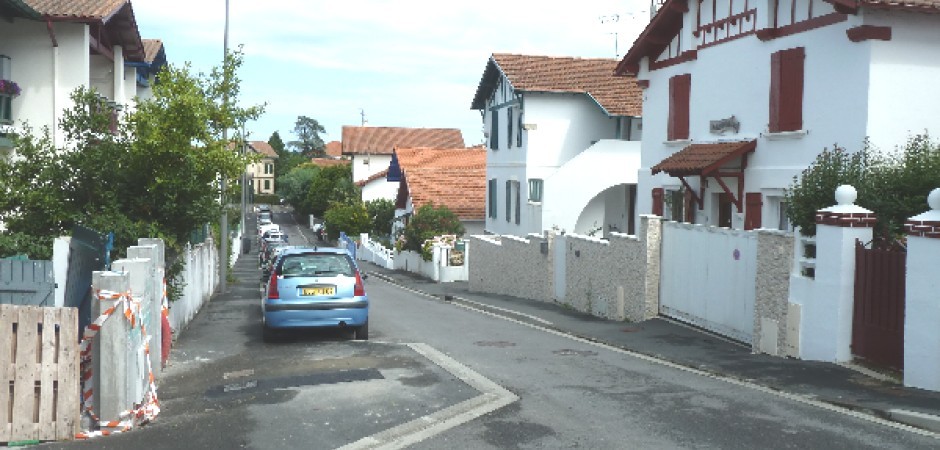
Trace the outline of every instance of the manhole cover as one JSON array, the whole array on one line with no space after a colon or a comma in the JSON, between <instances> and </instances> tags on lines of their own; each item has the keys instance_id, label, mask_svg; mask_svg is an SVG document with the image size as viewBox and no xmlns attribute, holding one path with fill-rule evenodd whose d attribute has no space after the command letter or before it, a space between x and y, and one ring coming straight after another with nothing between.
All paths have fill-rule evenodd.
<instances>
[{"instance_id":1,"label":"manhole cover","mask_svg":"<svg viewBox=\"0 0 940 450\"><path fill-rule=\"evenodd\" d=\"M496 347L501 348L512 347L516 345L516 344L512 342L502 341L478 341L473 344L478 346L487 347Z\"/></svg>"},{"instance_id":2,"label":"manhole cover","mask_svg":"<svg viewBox=\"0 0 940 450\"><path fill-rule=\"evenodd\" d=\"M562 356L594 356L598 354L593 351L582 350L564 349L553 351L554 354Z\"/></svg>"}]
</instances>

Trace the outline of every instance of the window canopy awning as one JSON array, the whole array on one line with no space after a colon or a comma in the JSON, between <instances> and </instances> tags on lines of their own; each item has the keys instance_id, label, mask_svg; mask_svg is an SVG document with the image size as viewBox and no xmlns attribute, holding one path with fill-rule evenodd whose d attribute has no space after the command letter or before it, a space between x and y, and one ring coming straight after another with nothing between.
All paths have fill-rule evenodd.
<instances>
[{"instance_id":1,"label":"window canopy awning","mask_svg":"<svg viewBox=\"0 0 940 450\"><path fill-rule=\"evenodd\" d=\"M674 177L678 177L686 188L692 195L694 201L698 204L701 210L704 206L703 199L705 187L705 183L701 183L697 196L684 177L690 176L700 176L703 180L709 177L713 177L730 197L740 213L743 209L744 169L746 168L747 154L756 150L756 140L745 141L692 144L665 159L651 168L652 175L662 172ZM737 193L732 192L721 178L732 177L737 179ZM737 168L721 170L724 166L740 157L740 163Z\"/></svg>"}]
</instances>

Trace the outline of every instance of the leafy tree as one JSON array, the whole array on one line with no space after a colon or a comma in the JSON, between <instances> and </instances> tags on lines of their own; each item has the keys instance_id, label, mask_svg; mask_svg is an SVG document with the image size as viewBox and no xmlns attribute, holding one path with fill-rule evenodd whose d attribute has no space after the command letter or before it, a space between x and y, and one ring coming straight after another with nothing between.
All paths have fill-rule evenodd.
<instances>
[{"instance_id":1,"label":"leafy tree","mask_svg":"<svg viewBox=\"0 0 940 450\"><path fill-rule=\"evenodd\" d=\"M294 168L306 162L309 159L300 154L287 149L278 132L276 130L271 136L268 141L279 157L275 162L275 173L283 175L288 173Z\"/></svg>"},{"instance_id":2,"label":"leafy tree","mask_svg":"<svg viewBox=\"0 0 940 450\"><path fill-rule=\"evenodd\" d=\"M216 219L220 213L218 177L224 175L234 179L248 161L230 150L221 138L222 130L261 114L263 106L237 107L238 79L234 74L241 63L241 52L229 54L222 67L214 69L209 76L191 74L188 66L166 68L161 74L152 99L139 101L136 108L114 123L110 108L93 90L79 89L72 93L73 107L65 111L60 125L66 140L64 148L55 148L48 129L37 135L27 125L21 135L14 137L16 157L0 160L0 173L10 174L0 178L0 220L6 223L7 232L0 233L0 255L16 253L27 249L33 258L48 258L51 254L51 242L55 237L69 233L73 225L82 224L101 231L114 231L116 249L135 244L139 236L165 237L170 248L188 238L189 233L198 226Z\"/></svg>"},{"instance_id":3,"label":"leafy tree","mask_svg":"<svg viewBox=\"0 0 940 450\"><path fill-rule=\"evenodd\" d=\"M325 156L325 144L320 135L326 133L325 128L315 119L304 116L298 116L293 132L298 137L298 141L291 141L288 145L298 150L305 158L320 157Z\"/></svg>"},{"instance_id":4,"label":"leafy tree","mask_svg":"<svg viewBox=\"0 0 940 450\"><path fill-rule=\"evenodd\" d=\"M329 239L334 240L338 238L341 231L346 233L350 236L357 236L361 233L368 232L371 226L372 222L365 205L360 201L347 202L349 203L334 202L325 213L324 220Z\"/></svg>"},{"instance_id":5,"label":"leafy tree","mask_svg":"<svg viewBox=\"0 0 940 450\"><path fill-rule=\"evenodd\" d=\"M350 165L337 165L321 168L311 183L306 199L306 203L310 208L310 212L320 218L333 202L345 203L362 198L358 187L352 181L352 171Z\"/></svg>"},{"instance_id":6,"label":"leafy tree","mask_svg":"<svg viewBox=\"0 0 940 450\"><path fill-rule=\"evenodd\" d=\"M284 142L280 136L278 131L274 131L267 142L271 146L279 156L286 150Z\"/></svg>"},{"instance_id":7,"label":"leafy tree","mask_svg":"<svg viewBox=\"0 0 940 450\"><path fill-rule=\"evenodd\" d=\"M306 215L311 213L311 207L308 202L308 193L312 182L319 172L319 167L312 164L304 164L296 167L285 174L277 178L277 192L280 197L285 199L287 203L292 204L299 214Z\"/></svg>"},{"instance_id":8,"label":"leafy tree","mask_svg":"<svg viewBox=\"0 0 940 450\"><path fill-rule=\"evenodd\" d=\"M430 203L422 206L416 211L403 231L404 243L401 247L405 250L411 250L417 252L422 252L424 242L437 236L446 235L455 235L460 236L464 234L465 228L456 215L444 205L438 206Z\"/></svg>"},{"instance_id":9,"label":"leafy tree","mask_svg":"<svg viewBox=\"0 0 940 450\"><path fill-rule=\"evenodd\" d=\"M390 235L392 220L394 219L395 207L395 203L388 199L377 199L366 202L365 205L372 222L369 233L378 238Z\"/></svg>"}]
</instances>

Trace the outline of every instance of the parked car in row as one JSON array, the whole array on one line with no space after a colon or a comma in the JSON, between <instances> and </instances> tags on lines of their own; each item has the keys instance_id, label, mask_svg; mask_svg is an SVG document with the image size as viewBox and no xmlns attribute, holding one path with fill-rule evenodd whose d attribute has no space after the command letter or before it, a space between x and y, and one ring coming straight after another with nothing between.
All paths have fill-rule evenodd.
<instances>
[{"instance_id":1,"label":"parked car in row","mask_svg":"<svg viewBox=\"0 0 940 450\"><path fill-rule=\"evenodd\" d=\"M366 277L347 250L341 248L291 247L283 249L273 260L267 280L264 284L262 299L262 326L264 340L270 340L278 330L329 327L352 328L356 340L367 340L369 336L369 302L363 281Z\"/></svg>"}]
</instances>

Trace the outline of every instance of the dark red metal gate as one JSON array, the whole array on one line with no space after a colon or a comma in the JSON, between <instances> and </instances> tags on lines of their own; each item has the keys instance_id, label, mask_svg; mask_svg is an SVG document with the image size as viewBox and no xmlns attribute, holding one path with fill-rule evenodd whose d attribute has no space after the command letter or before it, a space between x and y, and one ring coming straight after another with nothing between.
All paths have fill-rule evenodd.
<instances>
[{"instance_id":1,"label":"dark red metal gate","mask_svg":"<svg viewBox=\"0 0 940 450\"><path fill-rule=\"evenodd\" d=\"M904 330L906 251L899 245L875 245L870 250L857 240L856 251L855 290L852 347L853 354L872 364L903 370L903 352Z\"/></svg>"}]
</instances>

